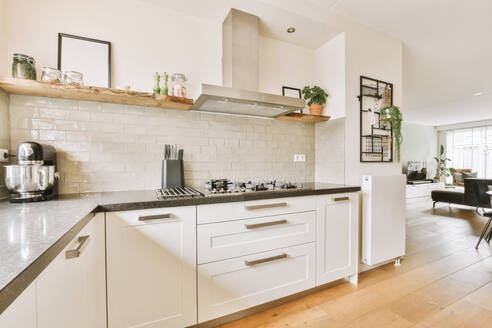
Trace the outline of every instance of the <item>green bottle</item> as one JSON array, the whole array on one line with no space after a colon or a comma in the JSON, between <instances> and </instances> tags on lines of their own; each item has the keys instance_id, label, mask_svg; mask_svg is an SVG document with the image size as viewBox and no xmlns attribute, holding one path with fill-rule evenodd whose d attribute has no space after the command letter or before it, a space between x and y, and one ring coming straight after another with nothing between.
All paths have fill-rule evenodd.
<instances>
[{"instance_id":1,"label":"green bottle","mask_svg":"<svg viewBox=\"0 0 492 328\"><path fill-rule=\"evenodd\" d=\"M159 82L160 78L159 74L156 71L154 75L154 80L153 93L155 94L159 94L160 92Z\"/></svg>"}]
</instances>

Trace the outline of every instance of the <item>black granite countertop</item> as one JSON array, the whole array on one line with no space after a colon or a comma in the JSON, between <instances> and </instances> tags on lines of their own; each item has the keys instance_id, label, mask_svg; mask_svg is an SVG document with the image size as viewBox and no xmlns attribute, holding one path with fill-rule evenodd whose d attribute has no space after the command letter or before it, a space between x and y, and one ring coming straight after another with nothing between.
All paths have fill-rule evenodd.
<instances>
[{"instance_id":1,"label":"black granite countertop","mask_svg":"<svg viewBox=\"0 0 492 328\"><path fill-rule=\"evenodd\" d=\"M12 204L5 200L0 202L0 314L19 295L90 220L96 212L122 211L152 208L198 205L303 196L317 195L352 192L360 191L360 187L336 184L314 183L304 183L303 188L279 190L225 194L205 194L205 197L180 199L158 200L155 190L141 191L128 191L61 195L52 200L44 202L19 204Z\"/></svg>"}]
</instances>

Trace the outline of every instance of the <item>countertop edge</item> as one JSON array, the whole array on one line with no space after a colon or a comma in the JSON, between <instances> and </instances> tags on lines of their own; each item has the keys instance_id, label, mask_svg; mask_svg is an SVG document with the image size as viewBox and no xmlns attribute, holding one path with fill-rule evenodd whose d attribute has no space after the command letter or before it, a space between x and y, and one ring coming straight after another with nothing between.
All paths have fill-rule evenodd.
<instances>
[{"instance_id":1,"label":"countertop edge","mask_svg":"<svg viewBox=\"0 0 492 328\"><path fill-rule=\"evenodd\" d=\"M253 193L244 193L220 195L212 197L162 200L134 202L112 203L102 204L96 207L96 212L110 212L147 209L152 208L159 208L183 206L194 206L214 204L240 202L245 201L249 201L290 197L297 197L323 195L361 191L361 187L353 186L346 186L342 187L316 190L296 190L296 189L281 191L268 191Z\"/></svg>"},{"instance_id":2,"label":"countertop edge","mask_svg":"<svg viewBox=\"0 0 492 328\"><path fill-rule=\"evenodd\" d=\"M43 253L30 264L4 287L0 292L0 316L8 307L41 273L61 252L73 239L92 219L95 215L94 211L92 211L83 217L71 228Z\"/></svg>"},{"instance_id":3,"label":"countertop edge","mask_svg":"<svg viewBox=\"0 0 492 328\"><path fill-rule=\"evenodd\" d=\"M131 202L103 204L98 205L81 219L52 245L6 285L0 291L0 316L10 305L41 273L60 253L69 243L94 217L97 212L109 212L135 210L153 208L158 208L182 206L194 206L212 204L268 199L322 195L360 191L362 187L350 186L317 190L291 190L287 190L280 193L276 192L271 192L230 195L207 198L176 199L139 202Z\"/></svg>"}]
</instances>

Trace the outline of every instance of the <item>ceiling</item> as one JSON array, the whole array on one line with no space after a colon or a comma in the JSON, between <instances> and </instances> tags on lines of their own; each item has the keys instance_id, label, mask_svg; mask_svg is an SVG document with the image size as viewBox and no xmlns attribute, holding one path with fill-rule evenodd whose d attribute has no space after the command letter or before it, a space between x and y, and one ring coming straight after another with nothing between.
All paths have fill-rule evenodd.
<instances>
[{"instance_id":1,"label":"ceiling","mask_svg":"<svg viewBox=\"0 0 492 328\"><path fill-rule=\"evenodd\" d=\"M173 0L141 0L139 1L149 2L179 11L187 13L202 19L209 19L221 24L231 8L235 8L255 15L260 18L260 35L295 44L306 48L313 49L317 49L342 31L320 22L315 21L305 16L299 15L290 11L282 9L280 5L267 3L269 1L255 0L183 0L179 1ZM286 33L287 28L292 26L296 27L296 32L292 34Z\"/></svg>"},{"instance_id":2,"label":"ceiling","mask_svg":"<svg viewBox=\"0 0 492 328\"><path fill-rule=\"evenodd\" d=\"M324 3L335 13L351 17L361 23L382 31L403 41L403 84L404 88L402 108L407 120L430 125L437 125L492 118L492 84L490 80L492 73L492 40L490 34L492 27L490 16L492 12L492 0L475 0L471 1L461 0L373 0L369 1L355 0L310 0L319 4ZM482 92L482 96L473 96L478 92Z\"/></svg>"},{"instance_id":3,"label":"ceiling","mask_svg":"<svg viewBox=\"0 0 492 328\"><path fill-rule=\"evenodd\" d=\"M139 0L164 5L169 8L186 12L200 18L222 22L228 11L232 7L258 15L261 21L260 31L262 35L289 42L314 50L343 30L343 23L356 21L403 40L403 84L404 88L402 109L407 121L430 125L439 125L492 118L492 85L488 80L492 73L492 42L489 34L492 29L492 21L489 16L492 11L492 0L486 0L327 0L157 0ZM284 33L288 26L295 26L297 30L294 34ZM478 92L482 92L481 96L473 96Z\"/></svg>"}]
</instances>

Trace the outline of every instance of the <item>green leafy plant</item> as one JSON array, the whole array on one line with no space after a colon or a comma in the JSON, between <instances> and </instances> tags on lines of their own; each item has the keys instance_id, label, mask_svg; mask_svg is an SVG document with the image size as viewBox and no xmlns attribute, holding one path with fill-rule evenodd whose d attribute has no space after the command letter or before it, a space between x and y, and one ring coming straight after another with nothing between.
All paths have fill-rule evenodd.
<instances>
[{"instance_id":1,"label":"green leafy plant","mask_svg":"<svg viewBox=\"0 0 492 328\"><path fill-rule=\"evenodd\" d=\"M382 108L380 117L381 125L385 128L392 127L394 136L395 144L396 157L399 162L400 160L400 148L403 138L401 132L402 115L400 109L396 106L387 106Z\"/></svg>"},{"instance_id":2,"label":"green leafy plant","mask_svg":"<svg viewBox=\"0 0 492 328\"><path fill-rule=\"evenodd\" d=\"M448 177L452 175L454 170L452 168L448 168L447 166L447 162L452 160L449 158L445 157L444 152L445 154L445 150L444 145L440 144L440 152L438 156L433 158L435 159L437 163L436 174L436 178L440 178L440 177L444 176Z\"/></svg>"},{"instance_id":3,"label":"green leafy plant","mask_svg":"<svg viewBox=\"0 0 492 328\"><path fill-rule=\"evenodd\" d=\"M306 86L302 89L302 93L304 97L304 99L308 101L308 106L310 106L313 104L317 104L322 105L326 103L326 98L327 100L328 95L323 89L318 86L312 86L314 87Z\"/></svg>"}]
</instances>

